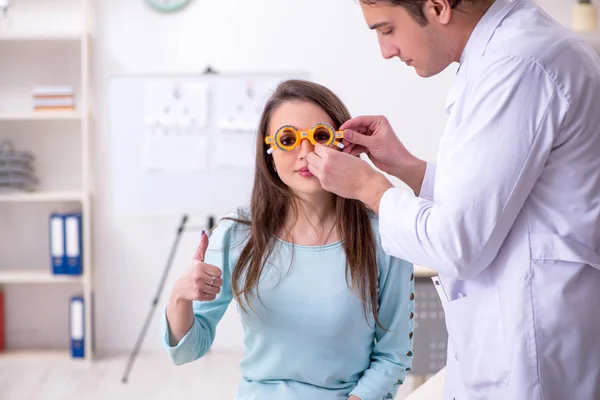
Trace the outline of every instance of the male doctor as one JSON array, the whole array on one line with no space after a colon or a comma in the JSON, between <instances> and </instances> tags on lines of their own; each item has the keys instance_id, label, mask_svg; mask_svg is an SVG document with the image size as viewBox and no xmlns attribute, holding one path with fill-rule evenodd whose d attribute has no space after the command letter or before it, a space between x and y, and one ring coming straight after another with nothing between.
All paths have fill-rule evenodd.
<instances>
[{"instance_id":1,"label":"male doctor","mask_svg":"<svg viewBox=\"0 0 600 400\"><path fill-rule=\"evenodd\" d=\"M600 392L600 59L583 40L558 24L529 0L362 0L361 7L368 26L376 31L383 58L398 57L423 77L434 76L456 61L460 66L445 106L449 118L441 139L436 165L417 159L404 148L385 117L367 116L354 118L342 126L349 144L343 153L320 145L308 157L309 168L326 189L345 197L360 199L379 214L381 239L386 252L438 271L449 301L444 304L449 340L445 399L544 400L599 400ZM365 152L378 168L405 181L419 197L395 188L384 176L355 155Z\"/></svg>"}]
</instances>

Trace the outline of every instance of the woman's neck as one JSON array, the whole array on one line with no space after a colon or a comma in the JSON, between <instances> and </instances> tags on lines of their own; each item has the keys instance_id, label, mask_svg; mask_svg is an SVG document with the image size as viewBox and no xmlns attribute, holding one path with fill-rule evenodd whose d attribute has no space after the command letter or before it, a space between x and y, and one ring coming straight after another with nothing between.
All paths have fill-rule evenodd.
<instances>
[{"instance_id":1,"label":"woman's neck","mask_svg":"<svg viewBox=\"0 0 600 400\"><path fill-rule=\"evenodd\" d=\"M287 240L299 245L323 245L334 242L338 240L338 235L336 229L336 216L335 197L330 193L325 192L312 196L302 196L297 202L298 215L296 221L292 208L288 213L285 229L285 236Z\"/></svg>"}]
</instances>

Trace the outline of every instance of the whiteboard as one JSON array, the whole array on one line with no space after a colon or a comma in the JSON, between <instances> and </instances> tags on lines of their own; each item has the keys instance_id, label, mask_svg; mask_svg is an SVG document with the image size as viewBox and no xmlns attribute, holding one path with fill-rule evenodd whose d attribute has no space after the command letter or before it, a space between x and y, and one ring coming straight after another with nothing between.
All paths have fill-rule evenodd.
<instances>
[{"instance_id":1,"label":"whiteboard","mask_svg":"<svg viewBox=\"0 0 600 400\"><path fill-rule=\"evenodd\" d=\"M136 216L226 213L235 208L249 204L254 175L255 137L258 120L264 104L278 83L289 78L307 79L307 73L230 75L200 73L177 75L129 75L115 76L110 79L108 100L110 140L110 192L112 214L120 216Z\"/></svg>"}]
</instances>

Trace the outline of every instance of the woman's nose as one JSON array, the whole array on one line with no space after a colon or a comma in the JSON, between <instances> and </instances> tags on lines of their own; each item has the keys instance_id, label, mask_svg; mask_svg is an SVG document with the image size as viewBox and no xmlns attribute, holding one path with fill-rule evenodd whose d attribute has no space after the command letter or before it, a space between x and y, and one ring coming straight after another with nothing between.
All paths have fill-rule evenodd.
<instances>
[{"instance_id":1,"label":"woman's nose","mask_svg":"<svg viewBox=\"0 0 600 400\"><path fill-rule=\"evenodd\" d=\"M299 146L299 153L301 158L303 158L310 153L314 151L314 144L313 146L309 139L302 139Z\"/></svg>"}]
</instances>

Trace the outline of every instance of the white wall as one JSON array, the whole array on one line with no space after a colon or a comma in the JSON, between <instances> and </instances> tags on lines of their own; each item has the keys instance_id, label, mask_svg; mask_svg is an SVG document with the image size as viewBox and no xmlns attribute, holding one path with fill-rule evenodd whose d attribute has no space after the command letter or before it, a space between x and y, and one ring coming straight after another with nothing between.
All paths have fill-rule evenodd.
<instances>
[{"instance_id":1,"label":"white wall","mask_svg":"<svg viewBox=\"0 0 600 400\"><path fill-rule=\"evenodd\" d=\"M143 323L155 292L175 233L178 217L116 218L110 214L109 192L108 143L106 105L106 86L110 75L116 73L175 72L201 72L208 64L224 72L270 72L308 70L314 80L331 88L345 101L353 115L374 113L387 115L406 146L420 157L434 160L439 137L445 122L443 105L456 68L452 68L436 77L425 80L418 78L413 70L395 61L386 61L381 58L374 33L367 29L356 0L253 0L215 1L197 0L184 12L172 15L159 15L146 8L143 1L97 1L94 73L96 88L96 181L95 229L96 347L99 352L129 352ZM196 232L184 236L144 346L145 350L159 348L158 321L174 279L187 267L199 237ZM235 313L228 312L219 328L215 349L242 349L240 328ZM550 13L566 24L570 20L570 0L539 0ZM197 222L202 222L205 216L197 215Z\"/></svg>"}]
</instances>

